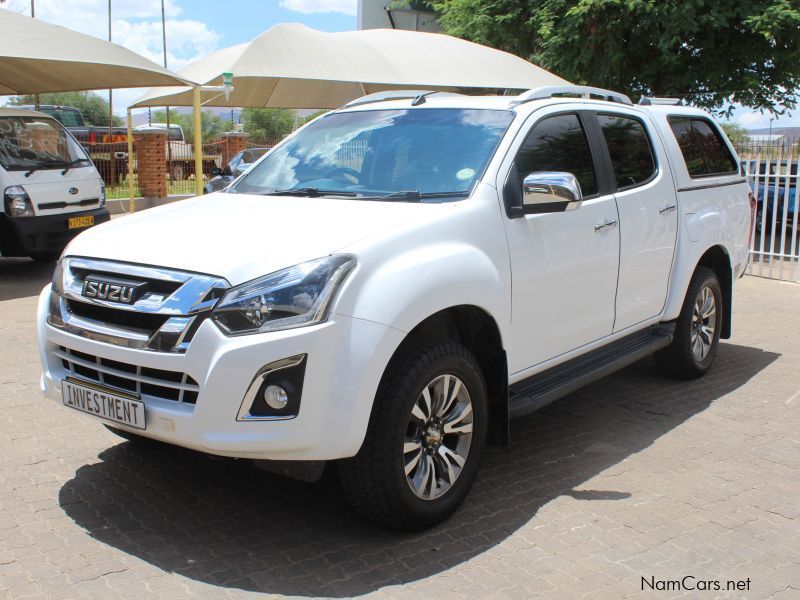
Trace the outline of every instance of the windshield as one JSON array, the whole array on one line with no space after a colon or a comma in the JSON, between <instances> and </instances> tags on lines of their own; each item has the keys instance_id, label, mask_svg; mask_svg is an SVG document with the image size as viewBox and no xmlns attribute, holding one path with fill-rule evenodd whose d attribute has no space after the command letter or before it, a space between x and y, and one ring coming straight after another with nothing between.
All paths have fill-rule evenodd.
<instances>
[{"instance_id":1,"label":"windshield","mask_svg":"<svg viewBox=\"0 0 800 600\"><path fill-rule=\"evenodd\" d=\"M377 197L414 192L418 197L440 194L467 195L481 176L500 140L513 118L513 112L494 110L420 108L416 109L359 111L330 114L300 130L252 168L231 190L235 193L268 194L275 191L314 189L320 195L334 195L340 191L350 196Z\"/></svg>"},{"instance_id":2,"label":"windshield","mask_svg":"<svg viewBox=\"0 0 800 600\"><path fill-rule=\"evenodd\" d=\"M50 168L62 168L66 165L82 161L90 162L84 150L55 120L39 117L18 117L0 117L0 163L6 170L26 170L43 165L50 165Z\"/></svg>"},{"instance_id":3,"label":"windshield","mask_svg":"<svg viewBox=\"0 0 800 600\"><path fill-rule=\"evenodd\" d=\"M85 126L81 113L77 109L61 107L40 107L39 111L51 116L57 120L66 127L81 127Z\"/></svg>"}]
</instances>

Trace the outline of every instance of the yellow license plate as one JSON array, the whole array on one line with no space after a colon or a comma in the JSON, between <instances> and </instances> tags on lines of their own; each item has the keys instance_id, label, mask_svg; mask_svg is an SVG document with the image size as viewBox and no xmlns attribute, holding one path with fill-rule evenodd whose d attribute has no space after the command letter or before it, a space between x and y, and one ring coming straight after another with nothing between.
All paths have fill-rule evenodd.
<instances>
[{"instance_id":1,"label":"yellow license plate","mask_svg":"<svg viewBox=\"0 0 800 600\"><path fill-rule=\"evenodd\" d=\"M94 225L94 216L92 215L87 216L73 217L68 219L68 228L72 229L88 227Z\"/></svg>"}]
</instances>

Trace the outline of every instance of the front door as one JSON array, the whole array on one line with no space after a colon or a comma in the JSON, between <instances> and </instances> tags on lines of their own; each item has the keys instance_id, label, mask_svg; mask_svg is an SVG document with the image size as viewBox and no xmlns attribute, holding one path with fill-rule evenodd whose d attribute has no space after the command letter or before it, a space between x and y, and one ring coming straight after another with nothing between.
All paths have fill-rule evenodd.
<instances>
[{"instance_id":1,"label":"front door","mask_svg":"<svg viewBox=\"0 0 800 600\"><path fill-rule=\"evenodd\" d=\"M614 323L619 254L619 217L608 178L604 177L588 141L584 118L579 111L565 112L546 110L535 113L536 122L530 127L514 157L514 162L509 168L505 187L520 185L526 175L539 171L560 171L573 173L580 183L584 199L578 210L545 214L530 214L506 220L512 275L512 324L508 356L510 373L518 372L611 334Z\"/></svg>"}]
</instances>

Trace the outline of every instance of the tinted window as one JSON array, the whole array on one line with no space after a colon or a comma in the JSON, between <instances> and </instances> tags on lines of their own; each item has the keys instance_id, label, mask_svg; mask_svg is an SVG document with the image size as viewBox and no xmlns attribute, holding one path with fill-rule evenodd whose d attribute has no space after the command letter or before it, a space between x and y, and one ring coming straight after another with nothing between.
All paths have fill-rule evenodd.
<instances>
[{"instance_id":1,"label":"tinted window","mask_svg":"<svg viewBox=\"0 0 800 600\"><path fill-rule=\"evenodd\" d=\"M527 136L516 157L516 164L519 175L523 178L531 173L539 171L558 171L572 173L578 179L584 196L591 196L598 192L597 182L588 141L576 114L566 114L547 118L537 123Z\"/></svg>"},{"instance_id":2,"label":"tinted window","mask_svg":"<svg viewBox=\"0 0 800 600\"><path fill-rule=\"evenodd\" d=\"M657 171L649 139L643 125L636 119L615 115L597 115L610 155L617 188L622 189L634 186L642 183L649 179Z\"/></svg>"},{"instance_id":3,"label":"tinted window","mask_svg":"<svg viewBox=\"0 0 800 600\"><path fill-rule=\"evenodd\" d=\"M701 177L715 175L737 173L739 168L715 127L710 124L707 120L698 118L670 117L669 122L680 148L691 177Z\"/></svg>"}]
</instances>

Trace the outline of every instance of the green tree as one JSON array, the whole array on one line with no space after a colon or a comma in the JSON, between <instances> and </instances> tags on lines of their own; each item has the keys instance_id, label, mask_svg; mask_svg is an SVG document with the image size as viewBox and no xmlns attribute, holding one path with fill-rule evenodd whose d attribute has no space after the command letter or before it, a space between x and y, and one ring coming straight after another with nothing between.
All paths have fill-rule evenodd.
<instances>
[{"instance_id":1,"label":"green tree","mask_svg":"<svg viewBox=\"0 0 800 600\"><path fill-rule=\"evenodd\" d=\"M721 122L722 128L729 139L734 145L738 145L747 141L747 130L736 122L731 121Z\"/></svg>"},{"instance_id":2,"label":"green tree","mask_svg":"<svg viewBox=\"0 0 800 600\"><path fill-rule=\"evenodd\" d=\"M250 134L251 141L266 142L272 143L278 141L294 130L296 122L296 111L288 109L262 108L244 108L242 112L241 119L243 123L245 132Z\"/></svg>"},{"instance_id":3,"label":"green tree","mask_svg":"<svg viewBox=\"0 0 800 600\"><path fill-rule=\"evenodd\" d=\"M228 129L228 121L220 116L210 111L201 110L201 129L204 143L212 141L219 137L224 132ZM188 143L193 143L194 135L194 120L192 112L181 112L174 110L170 110L170 124L180 125L183 130L185 138ZM151 122L156 123L167 123L166 111L156 111L151 114Z\"/></svg>"},{"instance_id":4,"label":"green tree","mask_svg":"<svg viewBox=\"0 0 800 600\"><path fill-rule=\"evenodd\" d=\"M576 84L589 84L622 91L637 99L640 95L679 96L696 105L719 111L731 101L750 107L778 112L796 107L796 91L800 83L800 7L796 0L695 0L690 2L637 0L431 0L445 32L522 56Z\"/></svg>"},{"instance_id":5,"label":"green tree","mask_svg":"<svg viewBox=\"0 0 800 600\"><path fill-rule=\"evenodd\" d=\"M103 97L91 92L60 92L40 94L39 101L41 105L47 105L68 106L76 108L81 112L86 123L90 125L107 127L109 123L109 104ZM36 103L33 95L24 95L11 98L8 104L17 105L32 105ZM112 126L123 126L123 120L114 114Z\"/></svg>"}]
</instances>

